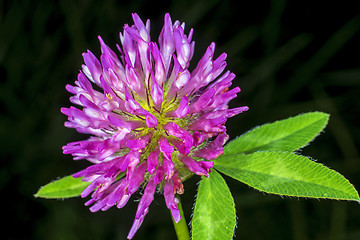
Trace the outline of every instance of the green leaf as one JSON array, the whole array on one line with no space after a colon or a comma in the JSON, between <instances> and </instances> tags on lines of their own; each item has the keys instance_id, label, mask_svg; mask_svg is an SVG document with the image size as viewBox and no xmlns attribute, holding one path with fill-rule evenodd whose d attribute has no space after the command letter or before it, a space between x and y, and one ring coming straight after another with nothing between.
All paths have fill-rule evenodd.
<instances>
[{"instance_id":1,"label":"green leaf","mask_svg":"<svg viewBox=\"0 0 360 240\"><path fill-rule=\"evenodd\" d=\"M192 240L213 240L217 239L222 240L228 240L232 239L236 222L236 218L234 201L227 185L225 181L217 171L213 169L210 174L209 178L203 177L199 185L192 221Z\"/></svg>"},{"instance_id":2,"label":"green leaf","mask_svg":"<svg viewBox=\"0 0 360 240\"><path fill-rule=\"evenodd\" d=\"M215 161L215 168L223 173L256 189L267 193L291 196L304 197L359 201L359 195L351 183L340 174L335 171L328 168L305 157L288 152L257 152L249 155L241 154L222 156Z\"/></svg>"},{"instance_id":3,"label":"green leaf","mask_svg":"<svg viewBox=\"0 0 360 240\"><path fill-rule=\"evenodd\" d=\"M224 147L224 155L240 153L250 153L258 151L265 151L269 150L276 151L294 151L305 146L321 132L327 124L329 118L329 114L318 112L312 112L308 113L302 114L284 120L278 121L260 126L253 129L230 142Z\"/></svg>"},{"instance_id":4,"label":"green leaf","mask_svg":"<svg viewBox=\"0 0 360 240\"><path fill-rule=\"evenodd\" d=\"M44 198L51 199L76 197L80 195L83 190L90 184L89 182L85 182L81 180L83 178L75 178L70 175L62 178L58 180L53 181L42 187L39 190L35 195L35 197L39 197Z\"/></svg>"}]
</instances>

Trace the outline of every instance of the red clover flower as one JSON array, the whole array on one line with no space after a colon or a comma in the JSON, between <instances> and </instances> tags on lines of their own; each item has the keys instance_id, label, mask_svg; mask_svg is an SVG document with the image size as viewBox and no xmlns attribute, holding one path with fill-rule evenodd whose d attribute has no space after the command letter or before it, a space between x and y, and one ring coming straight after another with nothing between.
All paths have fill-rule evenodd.
<instances>
[{"instance_id":1,"label":"red clover flower","mask_svg":"<svg viewBox=\"0 0 360 240\"><path fill-rule=\"evenodd\" d=\"M72 176L76 178L80 177L91 184L80 194L83 198L91 194L91 199L84 204L93 212L106 210L115 205L119 208L125 206L129 199L139 188L144 189L128 239L132 239L142 223L157 190L163 192L166 204L176 223L181 219L175 194L182 194L184 190L182 182L193 174L207 176L214 164L212 160L223 153L223 146L228 139L224 124L228 118L247 110L249 107L228 108L228 103L240 91L239 87L229 90L235 75L229 71L223 72L226 66L226 53L221 54L217 59L213 59L215 44L211 43L193 71L188 70L193 55L195 44L192 40L193 28L187 36L184 32L185 24L178 21L172 22L169 14L165 14L164 25L157 43L150 40L150 20L144 24L137 14L132 14L134 26L124 25L124 32L119 34L122 47L118 46L119 56L106 45L99 35L102 54L99 61L90 50L83 54L85 64L79 74L75 86L67 85L66 89L74 95L69 100L80 107L61 108L62 113L68 116L65 127L74 128L79 132L92 135L86 140L69 143L63 147L64 154L71 154L75 160L85 159L93 164Z\"/></svg>"}]
</instances>

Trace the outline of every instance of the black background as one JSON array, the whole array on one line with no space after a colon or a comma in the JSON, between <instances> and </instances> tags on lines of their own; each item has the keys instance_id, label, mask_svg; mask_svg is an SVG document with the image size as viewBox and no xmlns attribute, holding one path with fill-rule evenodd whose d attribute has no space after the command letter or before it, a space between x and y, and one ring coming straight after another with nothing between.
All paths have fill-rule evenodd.
<instances>
[{"instance_id":1,"label":"black background","mask_svg":"<svg viewBox=\"0 0 360 240\"><path fill-rule=\"evenodd\" d=\"M191 0L158 2L141 0L127 1L104 0L10 1L1 0L0 5L0 118L1 158L0 178L1 200L1 239L50 239L54 240L97 239L125 239L134 218L139 194L135 194L124 209L113 208L105 212L91 213L83 204L85 199L55 200L36 199L32 196L43 185L54 179L76 172L86 166L86 162L73 162L71 156L63 155L61 147L69 142L86 138L72 129L67 129L62 125L67 118L60 113L61 107L70 105L64 85L74 82L82 63L81 53L89 49L99 57L100 51L97 35L101 35L112 49L119 42L118 35L125 23L132 25L131 12L137 12L143 20L150 18L152 39L156 40L162 26L164 14L170 12L172 19L186 22L186 32L193 27L196 46L192 67L212 41L217 42L216 56L225 51L228 55L228 68L238 76L232 86L240 86L242 90L238 98L231 102L231 106L249 105L250 111L228 120L228 133L233 138L258 125L306 112L318 110L332 114L329 126L312 144L301 151L303 155L310 156L344 175L360 190L359 126L360 100L360 59L360 12L355 1L293 1L277 0L269 1ZM261 193L231 179L225 178L231 189L237 208L237 226L234 239L360 239L360 205L354 202L290 198L284 198ZM170 216L162 196L157 195L142 226L134 239L176 239ZM185 193L182 199L184 210L189 222L199 179L195 177L185 183Z\"/></svg>"}]
</instances>

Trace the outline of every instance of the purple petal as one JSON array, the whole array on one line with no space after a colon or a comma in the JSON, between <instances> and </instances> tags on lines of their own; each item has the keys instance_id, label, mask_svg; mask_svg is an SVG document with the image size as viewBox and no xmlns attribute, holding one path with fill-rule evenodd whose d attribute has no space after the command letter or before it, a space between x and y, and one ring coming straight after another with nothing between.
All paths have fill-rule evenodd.
<instances>
[{"instance_id":1,"label":"purple petal","mask_svg":"<svg viewBox=\"0 0 360 240\"><path fill-rule=\"evenodd\" d=\"M134 111L141 109L142 109L142 108L139 103L134 100L128 91L125 91L125 107L129 113L134 113Z\"/></svg>"},{"instance_id":2,"label":"purple petal","mask_svg":"<svg viewBox=\"0 0 360 240\"><path fill-rule=\"evenodd\" d=\"M124 173L129 166L132 162L132 168L134 168L134 163L136 163L136 165L139 161L139 157L140 155L139 151L130 151L126 156L124 161L121 166L120 169ZM128 175L127 178L129 179Z\"/></svg>"},{"instance_id":3,"label":"purple petal","mask_svg":"<svg viewBox=\"0 0 360 240\"><path fill-rule=\"evenodd\" d=\"M187 69L183 71L178 73L175 80L175 85L177 89L179 89L183 87L190 81L191 77L191 74L190 73Z\"/></svg>"},{"instance_id":4,"label":"purple petal","mask_svg":"<svg viewBox=\"0 0 360 240\"><path fill-rule=\"evenodd\" d=\"M174 147L170 145L166 139L167 138L160 138L159 143L158 141L159 145L159 150L163 153L164 157L170 160L172 159L172 156L171 155L174 150Z\"/></svg>"},{"instance_id":5,"label":"purple petal","mask_svg":"<svg viewBox=\"0 0 360 240\"><path fill-rule=\"evenodd\" d=\"M139 75L134 68L129 66L130 65L126 65L125 69L126 79L127 84L130 88L132 90L142 96L144 96L144 88Z\"/></svg>"},{"instance_id":6,"label":"purple petal","mask_svg":"<svg viewBox=\"0 0 360 240\"><path fill-rule=\"evenodd\" d=\"M82 88L83 89L92 96L94 96L94 91L91 85L91 84L86 77L81 71L78 75L78 79L79 83Z\"/></svg>"},{"instance_id":7,"label":"purple petal","mask_svg":"<svg viewBox=\"0 0 360 240\"><path fill-rule=\"evenodd\" d=\"M155 174L154 180L156 184L159 184L164 178L164 173L165 175L164 168L161 164L159 167L158 165L158 167Z\"/></svg>"},{"instance_id":8,"label":"purple petal","mask_svg":"<svg viewBox=\"0 0 360 240\"><path fill-rule=\"evenodd\" d=\"M208 108L214 108L225 103L227 104L229 101L236 97L238 92L240 92L240 88L238 87L237 87L230 90L220 94L214 97L214 100L212 104L213 105Z\"/></svg>"},{"instance_id":9,"label":"purple petal","mask_svg":"<svg viewBox=\"0 0 360 240\"><path fill-rule=\"evenodd\" d=\"M134 172L134 173L128 181L129 183L126 189L124 194L117 203L117 207L120 208L121 208L126 205L131 195L137 191L140 186L140 185L144 180L144 176L146 169L146 163L143 163L138 166L138 167Z\"/></svg>"},{"instance_id":10,"label":"purple petal","mask_svg":"<svg viewBox=\"0 0 360 240\"><path fill-rule=\"evenodd\" d=\"M225 123L227 119L225 116L223 116L213 119L203 119L201 118L199 119L189 126L189 129L195 131L199 131L199 130L207 132L222 132L223 130L221 126L221 125Z\"/></svg>"},{"instance_id":11,"label":"purple petal","mask_svg":"<svg viewBox=\"0 0 360 240\"><path fill-rule=\"evenodd\" d=\"M125 128L127 128L128 127L125 121L120 118L120 116L116 115L110 115L109 114L108 119L110 122L112 124L118 127Z\"/></svg>"},{"instance_id":12,"label":"purple petal","mask_svg":"<svg viewBox=\"0 0 360 240\"><path fill-rule=\"evenodd\" d=\"M191 53L191 50L190 45L182 27L177 27L179 28L174 29L174 33L173 31L175 43L177 55L177 58L182 67L183 68L184 68L188 67Z\"/></svg>"},{"instance_id":13,"label":"purple petal","mask_svg":"<svg viewBox=\"0 0 360 240\"><path fill-rule=\"evenodd\" d=\"M197 162L190 157L186 156L182 156L178 159L182 162L187 166L189 170L197 175L201 175L208 176L208 174L207 170L201 167L198 162Z\"/></svg>"},{"instance_id":14,"label":"purple petal","mask_svg":"<svg viewBox=\"0 0 360 240\"><path fill-rule=\"evenodd\" d=\"M183 96L181 101L180 101L179 105L177 109L173 111L168 113L168 116L180 118L182 118L188 114L189 112L189 101L187 97L185 96Z\"/></svg>"},{"instance_id":15,"label":"purple petal","mask_svg":"<svg viewBox=\"0 0 360 240\"><path fill-rule=\"evenodd\" d=\"M147 135L134 139L128 140L125 142L125 146L133 150L140 150L145 148L148 143L150 139L151 135Z\"/></svg>"},{"instance_id":16,"label":"purple petal","mask_svg":"<svg viewBox=\"0 0 360 240\"><path fill-rule=\"evenodd\" d=\"M83 53L83 55L84 61L91 74L92 78L92 79L96 84L100 86L101 85L100 82L99 78L101 74L102 70L102 69L101 65L99 61L94 55L91 51L88 50L87 53Z\"/></svg>"},{"instance_id":17,"label":"purple petal","mask_svg":"<svg viewBox=\"0 0 360 240\"><path fill-rule=\"evenodd\" d=\"M222 154L223 154L223 148L212 149L208 148L203 148L194 152L194 156L196 157L203 158L207 160L211 160L215 159Z\"/></svg>"},{"instance_id":18,"label":"purple petal","mask_svg":"<svg viewBox=\"0 0 360 240\"><path fill-rule=\"evenodd\" d=\"M113 61L118 65L122 65L121 64L115 52L110 49L105 43L101 37L102 36L98 36L99 41L101 46L101 49L102 53L109 57Z\"/></svg>"},{"instance_id":19,"label":"purple petal","mask_svg":"<svg viewBox=\"0 0 360 240\"><path fill-rule=\"evenodd\" d=\"M162 153L164 157L163 160L163 165L166 172L166 180L171 179L174 173L174 168L175 166L173 162L172 161L172 152L174 151L174 147L170 145L166 139L165 138L161 138L159 141L159 149Z\"/></svg>"},{"instance_id":20,"label":"purple petal","mask_svg":"<svg viewBox=\"0 0 360 240\"><path fill-rule=\"evenodd\" d=\"M99 110L99 107L83 95L81 94L79 97L80 102L84 105L83 106L97 110Z\"/></svg>"},{"instance_id":21,"label":"purple petal","mask_svg":"<svg viewBox=\"0 0 360 240\"><path fill-rule=\"evenodd\" d=\"M200 96L196 102L191 104L190 107L190 113L197 113L203 110L212 104L214 100L213 98L215 94L215 90L211 88L204 93Z\"/></svg>"},{"instance_id":22,"label":"purple petal","mask_svg":"<svg viewBox=\"0 0 360 240\"><path fill-rule=\"evenodd\" d=\"M169 181L165 181L164 188L164 196L167 207L171 212L174 220L177 224L181 219L180 212L177 206L178 202L178 200L174 195L174 188L173 183Z\"/></svg>"},{"instance_id":23,"label":"purple petal","mask_svg":"<svg viewBox=\"0 0 360 240\"><path fill-rule=\"evenodd\" d=\"M128 239L132 239L137 231L140 227L145 217L149 210L149 207L154 198L154 194L156 189L157 184L155 184L153 178L151 178L148 183L144 191L144 193L139 203L136 214L134 222L129 233L127 237Z\"/></svg>"},{"instance_id":24,"label":"purple petal","mask_svg":"<svg viewBox=\"0 0 360 240\"><path fill-rule=\"evenodd\" d=\"M221 147L228 141L229 137L226 133L222 133L224 134L219 134L213 141L208 144L207 148L213 149L217 149L217 148Z\"/></svg>"},{"instance_id":25,"label":"purple petal","mask_svg":"<svg viewBox=\"0 0 360 240\"><path fill-rule=\"evenodd\" d=\"M146 115L146 124L148 128L156 127L158 124L157 118L151 114L149 113L147 114Z\"/></svg>"},{"instance_id":26,"label":"purple petal","mask_svg":"<svg viewBox=\"0 0 360 240\"><path fill-rule=\"evenodd\" d=\"M158 167L159 160L158 162L159 155L159 151L160 150L156 149L150 153L147 160L148 168L148 172L151 174L153 174L156 169L157 165Z\"/></svg>"},{"instance_id":27,"label":"purple petal","mask_svg":"<svg viewBox=\"0 0 360 240\"><path fill-rule=\"evenodd\" d=\"M174 172L174 166L175 168L174 162L167 158L164 158L163 161L163 165L166 172L166 176L165 178L166 180L170 180L173 176Z\"/></svg>"},{"instance_id":28,"label":"purple petal","mask_svg":"<svg viewBox=\"0 0 360 240\"><path fill-rule=\"evenodd\" d=\"M163 85L166 80L166 73L164 64L162 56L158 47L156 44L156 43L151 42L150 44L149 42L150 51L153 57L155 64L155 70L154 72L157 83L161 86L163 86Z\"/></svg>"},{"instance_id":29,"label":"purple petal","mask_svg":"<svg viewBox=\"0 0 360 240\"><path fill-rule=\"evenodd\" d=\"M174 41L173 32L172 22L169 14L167 13L164 18L164 26L160 34L159 39L160 52L161 52L163 58L166 71L166 73L169 68L171 57L172 55L175 50L175 45Z\"/></svg>"},{"instance_id":30,"label":"purple petal","mask_svg":"<svg viewBox=\"0 0 360 240\"><path fill-rule=\"evenodd\" d=\"M170 142L177 146L176 147L180 153L188 155L190 151L193 146L193 138L189 132L181 128L176 124L172 122L168 122L164 127L164 128L169 134L178 138L182 140L180 141L178 141L175 139Z\"/></svg>"},{"instance_id":31,"label":"purple petal","mask_svg":"<svg viewBox=\"0 0 360 240\"><path fill-rule=\"evenodd\" d=\"M145 26L141 19L140 18L136 13L133 13L132 15L134 23L136 27L139 31L140 36L141 36L144 41L149 42L150 40L150 36L148 30Z\"/></svg>"},{"instance_id":32,"label":"purple petal","mask_svg":"<svg viewBox=\"0 0 360 240\"><path fill-rule=\"evenodd\" d=\"M191 74L191 79L187 85L183 88L181 90L181 95L186 95L192 92L195 92L202 87L203 87L202 81L206 79L206 78L211 72L213 67L212 62L212 58L214 53L215 47L215 43L211 43L211 44L207 49L205 53L201 59L200 60L197 66Z\"/></svg>"},{"instance_id":33,"label":"purple petal","mask_svg":"<svg viewBox=\"0 0 360 240\"><path fill-rule=\"evenodd\" d=\"M196 147L197 146L201 144L205 139L204 135L199 132L194 132L192 137L193 137L194 146Z\"/></svg>"},{"instance_id":34,"label":"purple petal","mask_svg":"<svg viewBox=\"0 0 360 240\"><path fill-rule=\"evenodd\" d=\"M157 106L161 106L162 103L164 99L164 95L163 90L159 85L157 82L158 81L153 81L153 85L151 91L151 96L156 107Z\"/></svg>"},{"instance_id":35,"label":"purple petal","mask_svg":"<svg viewBox=\"0 0 360 240\"><path fill-rule=\"evenodd\" d=\"M214 162L210 161L200 161L198 162L201 167L205 169L207 169L205 170L209 173L213 167L214 166Z\"/></svg>"},{"instance_id":36,"label":"purple petal","mask_svg":"<svg viewBox=\"0 0 360 240\"><path fill-rule=\"evenodd\" d=\"M134 173L131 178L130 181L128 189L127 188L128 194L130 194L131 195L136 192L140 185L144 180L144 175L147 168L147 164L144 162L143 161L134 171Z\"/></svg>"}]
</instances>

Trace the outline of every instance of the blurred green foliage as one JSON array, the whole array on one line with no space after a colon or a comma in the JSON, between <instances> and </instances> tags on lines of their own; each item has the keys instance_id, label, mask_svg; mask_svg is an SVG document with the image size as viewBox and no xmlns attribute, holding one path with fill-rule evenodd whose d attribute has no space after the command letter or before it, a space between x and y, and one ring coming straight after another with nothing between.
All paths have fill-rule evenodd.
<instances>
[{"instance_id":1,"label":"blurred green foliage","mask_svg":"<svg viewBox=\"0 0 360 240\"><path fill-rule=\"evenodd\" d=\"M40 186L55 178L70 174L87 166L86 162L73 162L70 156L62 155L61 146L71 141L83 139L82 135L62 126L66 118L58 111L61 107L70 105L65 85L74 81L82 63L81 53L90 48L98 57L100 53L97 35L101 35L112 49L118 41L118 34L125 23L132 24L131 12L138 12L143 19L151 19L153 41L161 30L164 12L170 12L172 19L186 22L187 30L193 27L196 50L193 62L199 59L212 40L217 44L216 54L220 55L224 50L228 55L228 68L238 76L234 84L240 86L242 91L237 99L231 102L232 106L249 105L249 111L228 121L229 135L233 138L257 125L315 110L323 111L331 114L329 126L318 139L302 151L302 155L311 155L325 165L342 173L359 189L360 185L360 162L358 149L360 138L360 59L360 13L355 1L330 2L326 1L295 1L275 0L269 1L202 0L167 1L163 3L152 1L137 0L129 1L60 0L54 1L0 0L0 120L1 154L0 182L2 213L3 218L1 239L51 239L55 240L96 239L124 239L133 221L137 203L132 201L122 210L113 208L105 212L93 214L82 204L86 201L80 198L63 201L36 199L32 196ZM360 239L360 207L357 203L325 200L292 199L262 194L226 177L231 188L236 204L238 220L235 239ZM168 211L164 206L163 196L158 195L151 206L149 215L134 239L176 239ZM199 178L195 177L185 183L185 192L182 201L189 222ZM132 200L140 199L138 193Z\"/></svg>"}]
</instances>

